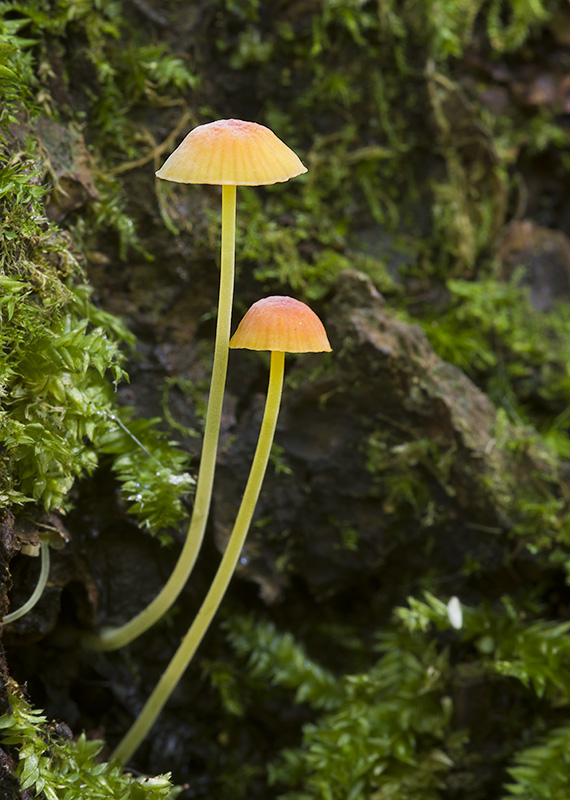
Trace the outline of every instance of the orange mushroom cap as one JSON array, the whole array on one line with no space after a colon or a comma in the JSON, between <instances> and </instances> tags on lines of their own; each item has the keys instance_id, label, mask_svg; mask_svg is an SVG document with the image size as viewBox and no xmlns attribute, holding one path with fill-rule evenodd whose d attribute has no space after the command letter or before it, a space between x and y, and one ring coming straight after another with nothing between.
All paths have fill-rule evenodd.
<instances>
[{"instance_id":1,"label":"orange mushroom cap","mask_svg":"<svg viewBox=\"0 0 570 800\"><path fill-rule=\"evenodd\" d=\"M201 125L192 130L156 173L157 177L175 182L224 185L260 185L282 182L307 171L297 155L268 128L256 123L227 118Z\"/></svg>"},{"instance_id":2,"label":"orange mushroom cap","mask_svg":"<svg viewBox=\"0 0 570 800\"><path fill-rule=\"evenodd\" d=\"M305 304L289 296L270 296L254 303L243 318L229 344L232 349L268 350L295 353L332 351L324 326L317 315Z\"/></svg>"}]
</instances>

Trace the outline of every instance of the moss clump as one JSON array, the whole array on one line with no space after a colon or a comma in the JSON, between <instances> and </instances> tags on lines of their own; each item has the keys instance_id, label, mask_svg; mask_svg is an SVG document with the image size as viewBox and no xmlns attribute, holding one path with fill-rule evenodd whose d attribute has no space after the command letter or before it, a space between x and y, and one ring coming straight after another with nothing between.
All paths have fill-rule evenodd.
<instances>
[{"instance_id":1,"label":"moss clump","mask_svg":"<svg viewBox=\"0 0 570 800\"><path fill-rule=\"evenodd\" d=\"M96 740L87 740L83 733L76 741L57 734L40 711L30 706L17 686L13 684L9 697L11 710L0 718L0 741L5 747L17 749L18 768L16 774L22 791L33 791L35 796L41 796L49 800L69 800L80 797L84 800L115 800L128 797L132 800L173 800L182 789L172 786L168 774L150 778L142 777L136 778L129 774L124 774L120 766L98 761L97 757L103 746L103 742Z\"/></svg>"},{"instance_id":2,"label":"moss clump","mask_svg":"<svg viewBox=\"0 0 570 800\"><path fill-rule=\"evenodd\" d=\"M471 53L475 36L490 60L514 50L548 23L552 9L545 2L499 0L411 2L322 2L318 8L303 12L299 7L277 15L270 25L259 2L220 2L223 15L216 25L218 51L229 71L271 87L271 93L260 98L263 119L294 145L306 142L309 172L302 191L273 194L276 202L266 206L254 233L246 232L244 255L259 265L255 274L264 282L278 281L314 297L325 294L343 257L354 263L365 250L372 256L365 266L379 281L387 239L395 237L409 246L425 280L426 273L459 275L471 271L506 217L513 138L519 130L517 126L503 137L505 146L498 151L482 111L455 80L457 60ZM290 224L274 231L275 207ZM418 175L428 178L418 189Z\"/></svg>"},{"instance_id":3,"label":"moss clump","mask_svg":"<svg viewBox=\"0 0 570 800\"><path fill-rule=\"evenodd\" d=\"M125 25L120 4L54 2L49 5L33 1L3 4L0 14L0 88L4 101L0 110L0 478L0 507L16 510L23 504L64 513L69 508L72 486L102 464L114 469L125 505L143 526L163 537L188 514L183 502L193 482L186 470L189 457L163 434L157 419L135 420L133 411L118 404L116 385L127 378L123 366L135 340L122 321L95 305L85 271L84 245L94 243L94 235L109 228L117 232L119 254L139 244L132 220L125 213L117 179L103 169L103 157L128 159L137 152L133 108L163 86L187 87L191 76L178 60L165 54L162 47L141 47L137 57L133 43L122 61L114 45ZM102 742L90 742L82 735L76 743L56 736L41 713L31 708L14 685L8 696L12 708L0 721L3 745L17 751L19 789L57 800L74 797L164 800L177 794L167 777L135 779L116 766L97 762ZM90 156L84 148L82 211L78 224L69 209L60 216L58 199L68 196L56 162L73 159L64 149L75 142L87 108L92 116ZM71 227L65 231L52 220L56 214ZM54 148L45 145L45 136L55 131Z\"/></svg>"},{"instance_id":4,"label":"moss clump","mask_svg":"<svg viewBox=\"0 0 570 800\"><path fill-rule=\"evenodd\" d=\"M306 797L341 800L349 795L357 800L373 797L437 798L456 757L460 754L463 734L451 731L452 702L445 696L449 670L448 653L420 638L413 642L411 637L385 632L375 650L377 654L361 672L338 676L308 656L306 649L289 634L281 634L270 624L240 617L227 622L229 640L241 657L247 657L246 685L261 704L269 699L262 691L269 684L294 691L294 701L312 711L299 736L299 743L271 755L268 770L269 780L280 797L290 800Z\"/></svg>"},{"instance_id":5,"label":"moss clump","mask_svg":"<svg viewBox=\"0 0 570 800\"><path fill-rule=\"evenodd\" d=\"M257 702L259 714L269 728L283 723L259 710L271 702L270 685L290 694L293 702L305 708L305 721L294 745L268 755L268 776L280 798L331 800L400 797L409 800L439 800L469 786L469 796L527 796L563 799L565 768L559 761L561 749L567 741L567 725L559 727L557 709L566 707L570 699L570 676L566 667L568 623L552 622L540 617L540 609L531 595L520 608L507 599L496 605L462 606L460 623L449 611L448 603L428 593L423 599L409 598L407 605L396 608L393 623L377 632L374 658L364 641L355 647L354 632L328 641L329 652L345 650L343 657L357 669L339 676L309 656L306 648L289 634L282 634L270 623L236 615L225 624L229 641L243 664L221 682L219 670L211 667L213 682L221 690L229 714L241 714L245 703ZM480 717L493 711L467 702L466 692L483 698L499 690L509 701L509 714L501 709L501 722L491 756L488 749L488 722ZM280 740L266 730L266 741ZM548 776L543 793L541 775ZM317 632L307 634L313 643Z\"/></svg>"},{"instance_id":6,"label":"moss clump","mask_svg":"<svg viewBox=\"0 0 570 800\"><path fill-rule=\"evenodd\" d=\"M56 229L47 219L42 202L44 191L35 181L33 160L12 166L6 151L0 177L0 205L4 221L0 246L1 327L0 384L1 389L0 436L3 446L1 499L3 506L33 501L48 509L65 509L73 480L93 471L104 454L113 454L113 465L122 482L124 495L131 503L131 511L153 530L169 526L186 515L180 501L191 480L179 480L187 460L183 454L170 446L158 435L156 423L131 423L129 410L117 408L113 384L125 378L121 345L132 346L133 338L120 320L97 308L90 300L90 292L78 256L69 237Z\"/></svg>"},{"instance_id":7,"label":"moss clump","mask_svg":"<svg viewBox=\"0 0 570 800\"><path fill-rule=\"evenodd\" d=\"M452 497L454 490L448 477L456 454L455 447L450 447L444 452L435 444L427 439L413 439L409 441L389 442L385 429L371 433L366 441L365 450L368 470L373 474L373 484L381 484L383 499L383 509L386 514L393 514L397 509L401 510L406 506L410 507L415 518L427 527L431 527L436 521L440 522L445 513L444 507L437 504L435 500L436 491L430 490L430 483L438 486L443 497L447 494Z\"/></svg>"},{"instance_id":8,"label":"moss clump","mask_svg":"<svg viewBox=\"0 0 570 800\"><path fill-rule=\"evenodd\" d=\"M566 305L560 304L548 312L538 311L531 306L528 289L520 284L521 273L519 269L507 283L491 277L475 281L451 280L446 283L451 296L447 310L435 318L422 321L424 328L438 353L470 375L485 391L497 407L496 443L514 455L522 474L528 471L532 462L544 465L521 490L516 474L504 477L504 500L514 531L535 546L555 550L557 560L561 555L555 546L556 542L566 545L568 538L567 512L568 502L560 471L560 460L566 460L570 453L570 432L567 408L570 389L570 349L570 314Z\"/></svg>"},{"instance_id":9,"label":"moss clump","mask_svg":"<svg viewBox=\"0 0 570 800\"><path fill-rule=\"evenodd\" d=\"M451 296L446 312L423 322L424 328L436 350L443 358L459 367L480 384L498 407L503 406L513 417L525 422L533 422L547 433L563 430L563 420L558 419L570 398L570 375L568 368L570 357L570 313L566 305L561 304L549 312L538 311L531 306L528 287L521 285L523 270L517 270L510 281L501 281L491 277L480 277L477 281L449 280L446 285ZM561 438L557 441L552 434L551 442L560 446L562 456L570 453Z\"/></svg>"},{"instance_id":10,"label":"moss clump","mask_svg":"<svg viewBox=\"0 0 570 800\"><path fill-rule=\"evenodd\" d=\"M81 126L93 155L92 169L96 192L77 223L74 233L75 240L92 247L94 232L109 229L117 233L120 258L125 258L129 248L141 248L140 240L133 221L125 211L126 201L119 175L129 168L132 159L138 164L153 163L155 146L145 131L147 109L176 105L184 112L183 94L196 88L199 79L186 62L169 52L166 45L134 40L122 3L116 2L101 4L93 0L69 3L65 0L56 0L48 9L42 0L4 3L0 12L0 41L3 45L0 60L6 71L0 75L9 102L3 113L22 123L22 116L31 113L65 124ZM60 188L57 175L50 175L56 195ZM151 153L141 159L141 147L144 142Z\"/></svg>"},{"instance_id":11,"label":"moss clump","mask_svg":"<svg viewBox=\"0 0 570 800\"><path fill-rule=\"evenodd\" d=\"M188 458L158 431L158 420L134 421L130 410L118 407L115 394L116 383L125 379L124 360L135 339L122 322L93 304L79 244L80 230L62 231L49 218L45 205L52 196L44 183L41 132L46 126L45 117L63 119L72 109L55 105L52 92L65 89L69 102L77 88L71 50L63 50L65 37L88 42L86 56L94 71L93 80L82 87L82 102L91 90L98 99L91 104L99 154L113 150L129 157L134 151L134 121L130 115L137 102L166 86L187 87L192 77L177 60L165 55L162 48L143 48L136 59L132 44L119 68L113 63L119 55L108 45L121 35L125 22L116 3L100 9L97 3L57 3L47 12L43 3L32 1L4 5L0 17L2 71L0 77L7 100L0 119L0 208L3 222L0 231L0 341L0 439L2 443L0 502L5 506L33 501L48 509L66 510L71 487L76 479L92 472L102 460L109 461L120 481L130 512L152 531L164 530L187 516L182 501L192 482L185 470ZM118 230L120 252L137 241L132 221L125 217L115 183L95 173L95 190L85 206L86 219ZM42 68L57 50L61 72L57 75ZM57 175L48 172L58 190Z\"/></svg>"}]
</instances>

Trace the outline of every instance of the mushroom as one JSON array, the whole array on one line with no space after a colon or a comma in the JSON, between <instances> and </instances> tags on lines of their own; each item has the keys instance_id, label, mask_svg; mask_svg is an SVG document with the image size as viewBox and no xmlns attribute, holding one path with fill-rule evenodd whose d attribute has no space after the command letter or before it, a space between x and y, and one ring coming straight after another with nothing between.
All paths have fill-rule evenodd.
<instances>
[{"instance_id":1,"label":"mushroom","mask_svg":"<svg viewBox=\"0 0 570 800\"><path fill-rule=\"evenodd\" d=\"M268 462L278 415L283 383L285 352L301 353L332 351L325 330L316 314L302 302L286 296L272 296L258 301L249 309L228 345L234 349L271 350L270 374L265 408L258 441L249 476L237 516L225 551L213 581L200 609L172 659L135 722L117 747L112 756L123 764L131 757L155 721L193 657L219 606L231 579L244 544L255 508Z\"/></svg>"},{"instance_id":2,"label":"mushroom","mask_svg":"<svg viewBox=\"0 0 570 800\"><path fill-rule=\"evenodd\" d=\"M98 634L88 634L83 638L87 647L98 650L112 650L128 644L155 623L174 603L193 569L203 538L211 500L227 366L233 295L235 258L236 185L262 185L283 182L307 171L295 153L268 128L260 124L234 119L225 119L201 125L192 130L156 173L158 178L181 183L216 184L222 187L221 260L219 298L211 384L205 423L202 452L196 486L193 511L185 543L173 572L159 593L143 611L119 628L103 628Z\"/></svg>"},{"instance_id":3,"label":"mushroom","mask_svg":"<svg viewBox=\"0 0 570 800\"><path fill-rule=\"evenodd\" d=\"M41 597L47 583L50 569L50 562L49 543L47 537L41 537L38 549L34 548L25 554L36 556L40 554L40 570L38 579L34 590L26 602L22 604L19 608L5 615L2 621L4 625L14 622L24 616L33 609ZM25 552L24 546L21 551Z\"/></svg>"}]
</instances>

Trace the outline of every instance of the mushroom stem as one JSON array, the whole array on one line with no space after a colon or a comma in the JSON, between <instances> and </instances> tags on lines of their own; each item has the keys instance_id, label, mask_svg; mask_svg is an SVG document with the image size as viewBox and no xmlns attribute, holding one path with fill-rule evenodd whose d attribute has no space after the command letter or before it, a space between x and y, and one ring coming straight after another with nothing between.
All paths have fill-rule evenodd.
<instances>
[{"instance_id":1,"label":"mushroom stem","mask_svg":"<svg viewBox=\"0 0 570 800\"><path fill-rule=\"evenodd\" d=\"M136 750L154 723L187 667L209 626L224 596L241 553L257 502L268 462L278 415L283 383L284 367L284 352L272 350L268 392L260 433L249 477L235 523L220 565L205 599L197 615L172 659L133 725L119 744L111 757L124 765Z\"/></svg>"},{"instance_id":2,"label":"mushroom stem","mask_svg":"<svg viewBox=\"0 0 570 800\"><path fill-rule=\"evenodd\" d=\"M39 577L35 588L32 594L29 598L21 607L6 615L3 620L3 624L8 624L13 622L27 614L36 604L42 595L46 585L49 573L50 565L49 543L45 540L40 540L40 552L41 564Z\"/></svg>"},{"instance_id":3,"label":"mushroom stem","mask_svg":"<svg viewBox=\"0 0 570 800\"><path fill-rule=\"evenodd\" d=\"M84 640L87 647L101 651L113 650L128 644L152 626L174 603L187 581L196 561L204 536L211 500L227 369L232 310L235 264L236 185L223 185L222 190L221 261L219 299L211 383L205 425L201 460L197 480L193 511L185 543L173 571L165 585L145 609L128 622L118 628L104 628L97 634L87 634Z\"/></svg>"}]
</instances>

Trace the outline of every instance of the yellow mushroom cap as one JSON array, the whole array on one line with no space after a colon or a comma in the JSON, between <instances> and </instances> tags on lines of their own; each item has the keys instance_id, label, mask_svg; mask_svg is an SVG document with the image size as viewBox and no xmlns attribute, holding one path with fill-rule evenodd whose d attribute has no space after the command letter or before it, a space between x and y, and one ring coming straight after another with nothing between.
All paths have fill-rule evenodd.
<instances>
[{"instance_id":1,"label":"yellow mushroom cap","mask_svg":"<svg viewBox=\"0 0 570 800\"><path fill-rule=\"evenodd\" d=\"M306 304L287 296L270 296L254 303L243 318L229 344L230 348L239 349L282 351L292 353L332 351L323 325L319 318Z\"/></svg>"},{"instance_id":2,"label":"yellow mushroom cap","mask_svg":"<svg viewBox=\"0 0 570 800\"><path fill-rule=\"evenodd\" d=\"M175 182L224 185L261 185L282 182L307 171L297 155L268 128L256 123L227 118L201 125L192 130L156 173L157 177Z\"/></svg>"}]
</instances>

